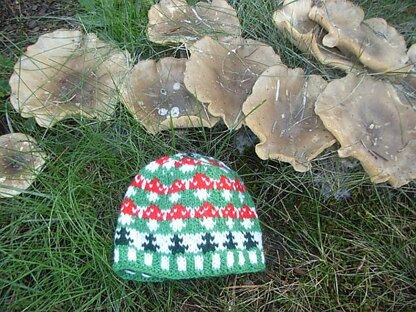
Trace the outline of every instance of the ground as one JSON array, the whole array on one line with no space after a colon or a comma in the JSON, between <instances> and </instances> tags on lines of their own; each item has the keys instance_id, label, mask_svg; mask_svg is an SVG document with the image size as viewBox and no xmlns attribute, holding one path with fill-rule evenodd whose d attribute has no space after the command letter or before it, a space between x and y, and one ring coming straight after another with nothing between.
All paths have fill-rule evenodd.
<instances>
[{"instance_id":1,"label":"ground","mask_svg":"<svg viewBox=\"0 0 416 312\"><path fill-rule=\"evenodd\" d=\"M134 60L179 54L177 47L154 45L146 37L146 15L152 1L113 0L49 1L28 1L14 2L7 0L0 14L0 133L24 132L37 139L41 147L49 156L47 164L35 184L26 193L11 199L0 199L0 307L2 311L89 311L93 310L138 311L412 311L416 309L416 186L414 182L396 190L386 184L373 185L357 161L352 159L342 160L337 156L336 146L324 152L313 164L312 170L305 173L296 173L290 165L274 161L260 161L254 152L253 144L241 148L241 137L254 138L245 126L237 132L228 131L222 124L210 129L172 130L150 136L120 104L114 117L105 123L77 117L60 123L50 129L39 128L32 119L22 119L9 105L7 81L20 54L43 33L62 27L84 29L97 33L100 38L129 50ZM127 187L138 170L150 161L162 155L186 150L217 157L239 172L256 203L263 232L267 267L266 272L220 278L148 284L122 281L111 271L112 243L118 209ZM342 73L325 67L306 57L281 36L271 22L271 15L278 5L276 0L240 0L229 2L236 8L246 36L267 42L279 53L286 64L305 68L308 73L320 73L328 80L340 77ZM416 41L415 1L357 0L366 10L367 17L384 17L401 31L410 45Z\"/></svg>"}]
</instances>

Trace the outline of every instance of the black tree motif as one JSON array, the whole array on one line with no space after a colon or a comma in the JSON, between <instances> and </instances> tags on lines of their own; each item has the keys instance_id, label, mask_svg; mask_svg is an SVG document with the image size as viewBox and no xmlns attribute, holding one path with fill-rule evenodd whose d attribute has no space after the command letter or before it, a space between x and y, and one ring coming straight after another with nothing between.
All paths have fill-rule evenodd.
<instances>
[{"instance_id":1,"label":"black tree motif","mask_svg":"<svg viewBox=\"0 0 416 312\"><path fill-rule=\"evenodd\" d=\"M199 249L201 249L203 253L206 253L211 251L215 251L218 246L218 244L217 243L213 243L214 238L210 233L206 233L206 234L202 236L202 238L204 241L204 243L200 244L197 245Z\"/></svg>"},{"instance_id":2,"label":"black tree motif","mask_svg":"<svg viewBox=\"0 0 416 312\"><path fill-rule=\"evenodd\" d=\"M156 240L156 239L153 234L149 234L145 236L147 242L142 244L142 247L144 247L144 250L147 251L152 251L156 252L159 248L159 245L155 244Z\"/></svg>"},{"instance_id":3,"label":"black tree motif","mask_svg":"<svg viewBox=\"0 0 416 312\"><path fill-rule=\"evenodd\" d=\"M180 253L186 253L184 252L188 249L188 245L183 245L183 238L179 238L178 234L174 234L173 238L171 238L171 242L174 244L169 246L169 250L171 250L173 255Z\"/></svg>"},{"instance_id":4,"label":"black tree motif","mask_svg":"<svg viewBox=\"0 0 416 312\"><path fill-rule=\"evenodd\" d=\"M227 248L228 249L236 249L236 245L237 245L234 241L234 240L233 236L231 232L228 232L227 236L226 234L227 242L223 243L223 246Z\"/></svg>"},{"instance_id":5,"label":"black tree motif","mask_svg":"<svg viewBox=\"0 0 416 312\"><path fill-rule=\"evenodd\" d=\"M115 235L120 237L116 237L115 240L115 244L118 245L128 245L134 241L130 238L130 231L127 231L126 228L123 227L119 229L121 230L117 230Z\"/></svg>"},{"instance_id":6,"label":"black tree motif","mask_svg":"<svg viewBox=\"0 0 416 312\"><path fill-rule=\"evenodd\" d=\"M244 234L244 238L247 240L243 243L246 249L248 249L252 248L257 247L257 242L252 239L254 239L253 235L249 232L245 232Z\"/></svg>"}]
</instances>

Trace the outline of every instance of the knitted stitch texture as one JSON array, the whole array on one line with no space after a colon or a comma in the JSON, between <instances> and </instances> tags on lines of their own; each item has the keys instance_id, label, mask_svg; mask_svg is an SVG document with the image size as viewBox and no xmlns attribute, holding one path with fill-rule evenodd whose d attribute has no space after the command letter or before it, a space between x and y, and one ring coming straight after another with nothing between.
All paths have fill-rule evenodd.
<instances>
[{"instance_id":1,"label":"knitted stitch texture","mask_svg":"<svg viewBox=\"0 0 416 312\"><path fill-rule=\"evenodd\" d=\"M165 156L150 163L139 172L126 192L117 224L114 243L114 255L113 270L124 279L158 282L168 279L182 279L219 276L229 274L261 271L265 270L261 230L252 198L247 192L240 177L223 163L212 158L193 153L180 153L172 156Z\"/></svg>"}]
</instances>

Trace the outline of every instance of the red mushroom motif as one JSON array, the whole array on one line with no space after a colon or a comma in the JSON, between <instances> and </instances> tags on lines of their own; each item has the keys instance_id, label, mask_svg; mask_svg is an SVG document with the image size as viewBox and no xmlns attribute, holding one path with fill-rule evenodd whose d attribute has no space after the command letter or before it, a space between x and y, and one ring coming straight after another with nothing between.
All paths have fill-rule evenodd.
<instances>
[{"instance_id":1,"label":"red mushroom motif","mask_svg":"<svg viewBox=\"0 0 416 312\"><path fill-rule=\"evenodd\" d=\"M168 156L164 156L154 161L158 164L161 165L162 165L169 161L170 159L170 157Z\"/></svg>"},{"instance_id":2,"label":"red mushroom motif","mask_svg":"<svg viewBox=\"0 0 416 312\"><path fill-rule=\"evenodd\" d=\"M136 175L131 185L131 186L136 187L142 189L143 189L144 185L143 184L145 183L145 179L139 174L137 175Z\"/></svg>"},{"instance_id":3,"label":"red mushroom motif","mask_svg":"<svg viewBox=\"0 0 416 312\"><path fill-rule=\"evenodd\" d=\"M230 218L237 218L237 211L233 204L229 204L223 209L222 210L222 215L225 219L227 217Z\"/></svg>"},{"instance_id":4,"label":"red mushroom motif","mask_svg":"<svg viewBox=\"0 0 416 312\"><path fill-rule=\"evenodd\" d=\"M167 220L180 219L190 218L190 211L186 209L187 208L182 205L178 204L175 204L171 210L167 213L166 218Z\"/></svg>"},{"instance_id":5,"label":"red mushroom motif","mask_svg":"<svg viewBox=\"0 0 416 312\"><path fill-rule=\"evenodd\" d=\"M234 186L235 184L235 190L241 192L246 192L246 190L244 184L237 178L236 177L234 184L235 182Z\"/></svg>"},{"instance_id":6,"label":"red mushroom motif","mask_svg":"<svg viewBox=\"0 0 416 312\"><path fill-rule=\"evenodd\" d=\"M252 209L246 205L245 205L240 209L239 214L239 218L242 219L256 218L256 212Z\"/></svg>"},{"instance_id":7,"label":"red mushroom motif","mask_svg":"<svg viewBox=\"0 0 416 312\"><path fill-rule=\"evenodd\" d=\"M143 211L143 219L159 220L163 220L163 215L161 210L158 206L151 204Z\"/></svg>"},{"instance_id":8,"label":"red mushroom motif","mask_svg":"<svg viewBox=\"0 0 416 312\"><path fill-rule=\"evenodd\" d=\"M223 190L234 190L234 183L230 179L225 176L221 176L220 180L217 183L217 185L218 189Z\"/></svg>"},{"instance_id":9,"label":"red mushroom motif","mask_svg":"<svg viewBox=\"0 0 416 312\"><path fill-rule=\"evenodd\" d=\"M213 189L214 187L214 181L204 174L198 173L197 173L192 180L190 188L193 189Z\"/></svg>"},{"instance_id":10,"label":"red mushroom motif","mask_svg":"<svg viewBox=\"0 0 416 312\"><path fill-rule=\"evenodd\" d=\"M219 213L218 210L216 210L212 204L207 202L204 202L204 204L196 210L195 215L196 218L204 218L219 217Z\"/></svg>"},{"instance_id":11,"label":"red mushroom motif","mask_svg":"<svg viewBox=\"0 0 416 312\"><path fill-rule=\"evenodd\" d=\"M186 184L181 180L178 179L173 182L173 183L168 189L168 194L175 193L180 191L184 191L186 188Z\"/></svg>"},{"instance_id":12,"label":"red mushroom motif","mask_svg":"<svg viewBox=\"0 0 416 312\"><path fill-rule=\"evenodd\" d=\"M134 202L130 199L127 199L126 197L121 205L121 213L130 215L134 215L135 206Z\"/></svg>"},{"instance_id":13,"label":"red mushroom motif","mask_svg":"<svg viewBox=\"0 0 416 312\"><path fill-rule=\"evenodd\" d=\"M148 191L153 192L159 194L166 194L168 188L162 184L158 178L155 178L150 181L150 182L146 184L144 189Z\"/></svg>"}]
</instances>

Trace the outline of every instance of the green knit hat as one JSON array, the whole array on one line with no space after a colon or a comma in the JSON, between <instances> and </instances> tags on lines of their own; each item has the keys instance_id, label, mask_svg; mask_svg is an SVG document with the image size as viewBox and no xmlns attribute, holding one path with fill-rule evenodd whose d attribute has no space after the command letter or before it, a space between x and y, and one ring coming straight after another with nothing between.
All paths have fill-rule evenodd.
<instances>
[{"instance_id":1,"label":"green knit hat","mask_svg":"<svg viewBox=\"0 0 416 312\"><path fill-rule=\"evenodd\" d=\"M115 235L114 259L113 270L124 279L155 282L170 279L184 279L261 271L265 270L261 231L252 197L247 192L240 177L223 163L212 158L193 153L181 153L171 156L165 156L150 163L141 170L128 189L122 204Z\"/></svg>"}]
</instances>

